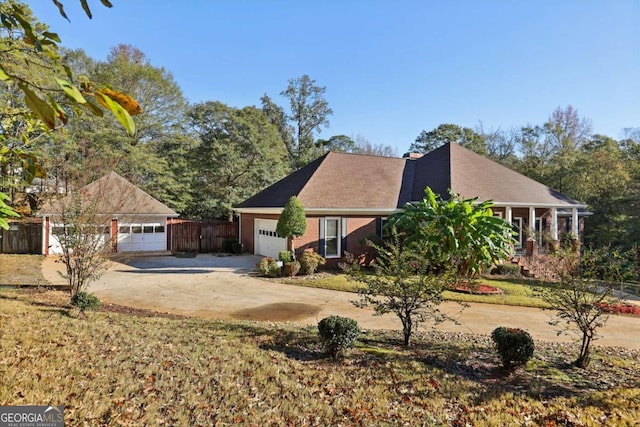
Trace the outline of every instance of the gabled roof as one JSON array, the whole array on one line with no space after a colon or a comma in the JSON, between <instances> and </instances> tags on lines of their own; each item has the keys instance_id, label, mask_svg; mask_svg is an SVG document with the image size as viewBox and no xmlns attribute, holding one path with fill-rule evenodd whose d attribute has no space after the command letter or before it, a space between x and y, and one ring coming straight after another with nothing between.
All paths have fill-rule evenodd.
<instances>
[{"instance_id":1,"label":"gabled roof","mask_svg":"<svg viewBox=\"0 0 640 427\"><path fill-rule=\"evenodd\" d=\"M436 193L447 199L449 187L455 193L466 198L478 197L482 201L490 199L501 205L506 204L520 205L525 204L534 204L540 206L552 205L558 207L568 207L582 204L538 182L485 157L454 143L449 143L416 160L416 175L413 188L412 201L421 200L424 194L424 188L428 185Z\"/></svg>"},{"instance_id":2,"label":"gabled roof","mask_svg":"<svg viewBox=\"0 0 640 427\"><path fill-rule=\"evenodd\" d=\"M100 214L115 215L148 215L179 216L176 212L114 172L110 173L87 185L80 190L81 203L95 203L95 211ZM55 214L60 211L59 207L72 202L72 196L68 195L58 201L48 202L39 210L40 215Z\"/></svg>"},{"instance_id":3,"label":"gabled roof","mask_svg":"<svg viewBox=\"0 0 640 427\"><path fill-rule=\"evenodd\" d=\"M447 199L449 189L465 198L477 197L481 200L492 200L499 205L525 205L567 207L583 205L540 183L460 146L454 143L449 143L417 159L382 157L334 152L330 152L236 206L239 210L255 208L282 208L291 196L296 195L306 209L394 210L403 207L407 202L421 200L424 196L424 190L428 185L436 193Z\"/></svg>"}]
</instances>

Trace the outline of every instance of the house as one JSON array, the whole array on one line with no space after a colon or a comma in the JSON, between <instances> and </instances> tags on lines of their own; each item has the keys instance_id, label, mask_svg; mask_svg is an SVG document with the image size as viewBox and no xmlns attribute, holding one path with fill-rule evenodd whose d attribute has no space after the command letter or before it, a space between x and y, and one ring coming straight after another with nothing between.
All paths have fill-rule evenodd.
<instances>
[{"instance_id":1,"label":"house","mask_svg":"<svg viewBox=\"0 0 640 427\"><path fill-rule=\"evenodd\" d=\"M116 173L112 172L82 188L79 197L70 195L47 203L41 208L38 215L42 217L43 231L43 254L59 254L63 251L56 235L60 235L60 228L65 226L63 218L64 212L80 205L83 212L90 216L90 221L105 231L101 237L105 244L110 244L112 252L149 251L163 251L171 249L170 225L173 218L178 217L177 213Z\"/></svg>"},{"instance_id":2,"label":"house","mask_svg":"<svg viewBox=\"0 0 640 427\"><path fill-rule=\"evenodd\" d=\"M295 240L295 248L300 251L310 247L334 263L348 252L357 255L366 251L364 240L373 235L381 235L383 222L386 217L401 210L407 202L423 200L425 187L430 186L435 193L447 198L449 189L465 198L478 197L479 201L494 200L494 214L513 224L518 233L518 250L533 252L545 234L549 241L557 241L562 233L570 232L578 237L581 226L580 217L585 205L569 198L540 183L454 143L449 143L421 157L391 158L364 155L330 152L241 203L235 208L240 216L240 236L244 248L252 253L275 257L287 247L287 241L275 233L277 221L286 201L295 194L304 206L307 220L307 232Z\"/></svg>"}]
</instances>

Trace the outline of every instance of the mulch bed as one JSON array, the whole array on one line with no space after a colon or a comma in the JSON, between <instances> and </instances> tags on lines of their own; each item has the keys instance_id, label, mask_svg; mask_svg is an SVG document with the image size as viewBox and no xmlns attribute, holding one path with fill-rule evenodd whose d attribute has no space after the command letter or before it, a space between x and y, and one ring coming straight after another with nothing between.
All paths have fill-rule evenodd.
<instances>
[{"instance_id":1,"label":"mulch bed","mask_svg":"<svg viewBox=\"0 0 640 427\"><path fill-rule=\"evenodd\" d=\"M455 286L452 290L457 292L473 294L487 295L491 295L502 294L503 292L502 290L496 287L484 284L473 285L469 286L469 285L463 283Z\"/></svg>"}]
</instances>

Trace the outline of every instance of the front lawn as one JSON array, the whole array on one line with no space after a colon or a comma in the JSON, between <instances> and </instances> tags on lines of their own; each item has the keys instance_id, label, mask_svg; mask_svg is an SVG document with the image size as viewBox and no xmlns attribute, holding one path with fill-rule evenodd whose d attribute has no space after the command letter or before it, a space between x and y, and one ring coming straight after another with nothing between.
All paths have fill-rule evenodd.
<instances>
[{"instance_id":1,"label":"front lawn","mask_svg":"<svg viewBox=\"0 0 640 427\"><path fill-rule=\"evenodd\" d=\"M589 370L574 369L566 362L575 358L573 345L537 342L533 359L525 367L511 374L502 370L488 336L453 333L418 333L411 349L400 346L399 332L367 332L346 359L335 362L323 356L315 328L269 323L211 321L176 317L170 318L143 311L90 313L87 319L75 318L64 293L0 289L0 405L65 405L65 425L118 426L225 425L294 426L331 425L463 425L485 426L508 425L602 425L633 426L640 417L640 352L613 348L597 348Z\"/></svg>"},{"instance_id":2,"label":"front lawn","mask_svg":"<svg viewBox=\"0 0 640 427\"><path fill-rule=\"evenodd\" d=\"M445 291L443 295L446 300L465 302L475 302L508 305L537 307L544 308L549 306L539 298L533 296L533 286L526 284L523 279L500 279L502 280L482 278L479 282L502 289L503 294L493 295L482 295L470 294L452 291ZM278 280L283 283L296 285L350 292L358 292L358 288L359 284L350 280L346 274L340 273L326 273L322 272L314 277L302 276L291 278L282 278Z\"/></svg>"}]
</instances>

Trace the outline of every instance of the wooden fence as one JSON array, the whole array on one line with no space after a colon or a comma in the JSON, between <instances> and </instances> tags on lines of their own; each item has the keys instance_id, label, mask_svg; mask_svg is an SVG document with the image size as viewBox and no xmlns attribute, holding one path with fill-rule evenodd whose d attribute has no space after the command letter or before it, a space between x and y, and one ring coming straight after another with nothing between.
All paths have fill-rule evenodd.
<instances>
[{"instance_id":1,"label":"wooden fence","mask_svg":"<svg viewBox=\"0 0 640 427\"><path fill-rule=\"evenodd\" d=\"M222 220L214 220L208 219L199 221L193 220L184 220L178 219L173 221L170 227L172 245L171 247L173 252L197 252L201 253L218 252L222 251L223 241L228 240L238 240L239 232L239 223Z\"/></svg>"},{"instance_id":2,"label":"wooden fence","mask_svg":"<svg viewBox=\"0 0 640 427\"><path fill-rule=\"evenodd\" d=\"M35 222L31 221L27 222L20 221L10 222L10 227L8 230L0 229L0 253L9 254L42 254L43 227L41 221Z\"/></svg>"}]
</instances>

